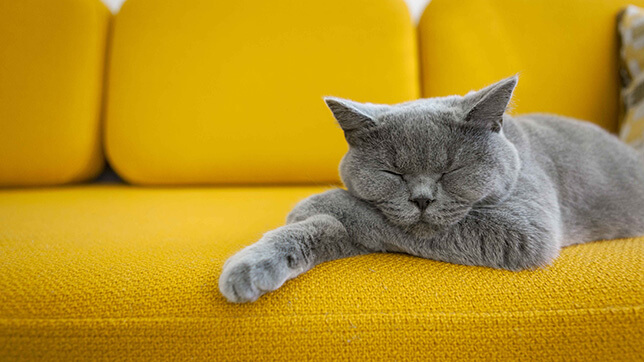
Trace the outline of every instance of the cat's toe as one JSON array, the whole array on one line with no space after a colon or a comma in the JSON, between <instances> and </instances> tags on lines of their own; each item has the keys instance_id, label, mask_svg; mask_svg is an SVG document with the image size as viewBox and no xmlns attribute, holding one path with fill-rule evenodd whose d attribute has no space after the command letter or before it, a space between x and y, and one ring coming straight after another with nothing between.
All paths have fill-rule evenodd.
<instances>
[{"instance_id":1,"label":"cat's toe","mask_svg":"<svg viewBox=\"0 0 644 362\"><path fill-rule=\"evenodd\" d=\"M233 263L226 266L223 271L219 281L220 292L230 301L235 303L250 302L255 300L260 296L260 291L255 287L250 274L251 266L243 263L237 264Z\"/></svg>"}]
</instances>

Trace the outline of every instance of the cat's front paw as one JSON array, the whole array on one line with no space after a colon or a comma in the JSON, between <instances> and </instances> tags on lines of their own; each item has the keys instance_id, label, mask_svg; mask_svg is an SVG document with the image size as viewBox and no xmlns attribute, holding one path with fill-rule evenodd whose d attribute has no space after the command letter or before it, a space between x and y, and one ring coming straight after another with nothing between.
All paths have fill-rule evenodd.
<instances>
[{"instance_id":1,"label":"cat's front paw","mask_svg":"<svg viewBox=\"0 0 644 362\"><path fill-rule=\"evenodd\" d=\"M305 271L303 266L294 265L295 256L261 242L245 248L227 260L223 268L219 281L219 288L221 292L230 302L241 303L254 301L267 292L278 289L283 283Z\"/></svg>"}]
</instances>

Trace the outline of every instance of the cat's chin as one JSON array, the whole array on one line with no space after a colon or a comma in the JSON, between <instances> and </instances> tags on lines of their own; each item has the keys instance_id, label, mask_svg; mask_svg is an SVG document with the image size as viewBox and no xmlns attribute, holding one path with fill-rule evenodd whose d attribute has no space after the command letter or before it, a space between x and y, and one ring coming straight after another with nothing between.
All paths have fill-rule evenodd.
<instances>
[{"instance_id":1,"label":"cat's chin","mask_svg":"<svg viewBox=\"0 0 644 362\"><path fill-rule=\"evenodd\" d=\"M424 216L419 213L416 215L405 217L401 217L398 215L385 215L392 224L396 225L407 232L417 237L426 238L431 236L447 228L460 221L460 218L453 218L449 220L442 218L438 219L430 216Z\"/></svg>"},{"instance_id":2,"label":"cat's chin","mask_svg":"<svg viewBox=\"0 0 644 362\"><path fill-rule=\"evenodd\" d=\"M426 213L422 215L420 221L426 224L431 225L436 228L441 229L448 228L456 224L465 218L468 214L472 207L462 206L458 212L444 213Z\"/></svg>"},{"instance_id":3,"label":"cat's chin","mask_svg":"<svg viewBox=\"0 0 644 362\"><path fill-rule=\"evenodd\" d=\"M446 225L442 225L426 220L425 220L420 213L412 217L402 218L397 215L394 216L390 215L386 215L388 220L393 224L397 226L404 231L416 237L423 238L430 237L441 230L445 229Z\"/></svg>"},{"instance_id":4,"label":"cat's chin","mask_svg":"<svg viewBox=\"0 0 644 362\"><path fill-rule=\"evenodd\" d=\"M450 218L435 218L431 216L423 216L416 222L410 225L405 225L404 228L411 234L419 238L428 238L439 232L449 228L460 221L466 216L467 212L464 212L462 215L454 216Z\"/></svg>"},{"instance_id":5,"label":"cat's chin","mask_svg":"<svg viewBox=\"0 0 644 362\"><path fill-rule=\"evenodd\" d=\"M412 235L418 238L424 239L429 238L441 231L445 229L445 226L439 225L434 224L422 221L416 223L407 227L406 228L407 232Z\"/></svg>"}]
</instances>

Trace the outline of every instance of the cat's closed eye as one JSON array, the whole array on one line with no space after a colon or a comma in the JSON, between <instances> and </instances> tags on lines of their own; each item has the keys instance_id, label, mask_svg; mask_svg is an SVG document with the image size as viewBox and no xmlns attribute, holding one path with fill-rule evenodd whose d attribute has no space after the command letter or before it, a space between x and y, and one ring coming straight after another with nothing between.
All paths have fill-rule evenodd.
<instances>
[{"instance_id":1,"label":"cat's closed eye","mask_svg":"<svg viewBox=\"0 0 644 362\"><path fill-rule=\"evenodd\" d=\"M453 168L448 171L441 174L441 178L446 175L449 174L456 173L456 172L464 169L466 167L464 166L458 166Z\"/></svg>"},{"instance_id":2,"label":"cat's closed eye","mask_svg":"<svg viewBox=\"0 0 644 362\"><path fill-rule=\"evenodd\" d=\"M467 166L459 166L452 168L449 172L449 173L458 171L459 170L463 169Z\"/></svg>"},{"instance_id":3,"label":"cat's closed eye","mask_svg":"<svg viewBox=\"0 0 644 362\"><path fill-rule=\"evenodd\" d=\"M395 176L402 178L403 176L402 174L394 172L395 171L385 170L379 170L382 172Z\"/></svg>"}]
</instances>

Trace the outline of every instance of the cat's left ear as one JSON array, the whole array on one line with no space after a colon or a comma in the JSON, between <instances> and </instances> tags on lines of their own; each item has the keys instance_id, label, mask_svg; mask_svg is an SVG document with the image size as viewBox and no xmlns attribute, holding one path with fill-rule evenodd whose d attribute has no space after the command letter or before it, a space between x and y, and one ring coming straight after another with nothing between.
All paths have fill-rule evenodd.
<instances>
[{"instance_id":1,"label":"cat's left ear","mask_svg":"<svg viewBox=\"0 0 644 362\"><path fill-rule=\"evenodd\" d=\"M514 76L504 79L483 89L465 96L465 100L471 107L465 118L465 122L469 122L476 123L490 129L494 132L500 132L502 128L503 116L511 99L514 90L518 82L518 74Z\"/></svg>"}]
</instances>

